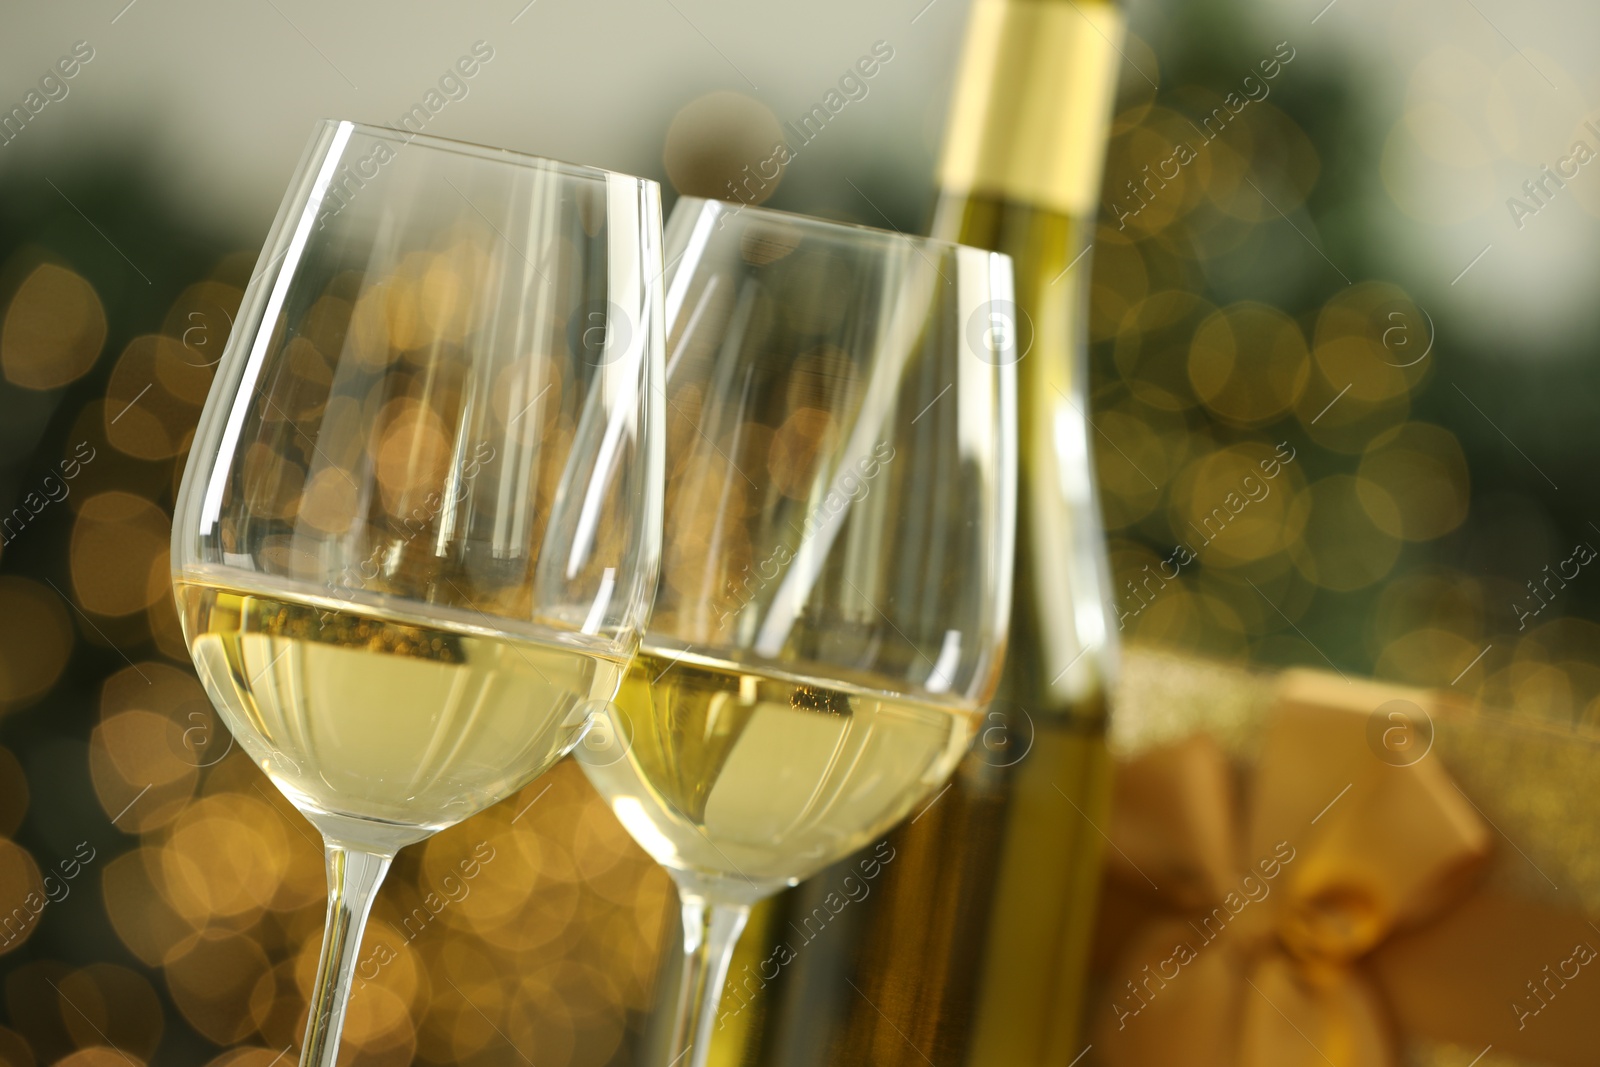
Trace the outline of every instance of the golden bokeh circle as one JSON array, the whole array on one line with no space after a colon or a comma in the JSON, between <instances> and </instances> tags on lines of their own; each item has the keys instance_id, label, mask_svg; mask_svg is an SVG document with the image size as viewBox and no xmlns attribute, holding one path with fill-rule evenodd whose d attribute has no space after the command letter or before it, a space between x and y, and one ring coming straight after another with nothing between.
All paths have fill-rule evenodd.
<instances>
[{"instance_id":1,"label":"golden bokeh circle","mask_svg":"<svg viewBox=\"0 0 1600 1067\"><path fill-rule=\"evenodd\" d=\"M144 846L110 860L101 872L101 895L111 927L125 946L147 966L158 967L186 952L198 936L196 929L166 903L153 875L161 866L160 848Z\"/></svg>"},{"instance_id":2,"label":"golden bokeh circle","mask_svg":"<svg viewBox=\"0 0 1600 1067\"><path fill-rule=\"evenodd\" d=\"M55 685L71 655L75 640L75 632L67 609L56 592L41 584L20 576L0 575L0 712L26 705L46 693Z\"/></svg>"},{"instance_id":3,"label":"golden bokeh circle","mask_svg":"<svg viewBox=\"0 0 1600 1067\"><path fill-rule=\"evenodd\" d=\"M1314 334L1313 357L1319 371L1334 389L1345 393L1338 402L1353 400L1376 404L1403 395L1420 383L1434 365L1435 325L1430 315L1401 288L1386 282L1363 281L1340 291L1328 300L1318 313Z\"/></svg>"},{"instance_id":4,"label":"golden bokeh circle","mask_svg":"<svg viewBox=\"0 0 1600 1067\"><path fill-rule=\"evenodd\" d=\"M260 978L272 968L265 953L255 941L244 935L218 930L208 930L190 942L185 949L166 962L165 972L172 1001L187 1022L203 1036L217 1044L233 1044L248 1038L256 1030L248 1002Z\"/></svg>"},{"instance_id":5,"label":"golden bokeh circle","mask_svg":"<svg viewBox=\"0 0 1600 1067\"><path fill-rule=\"evenodd\" d=\"M214 716L193 678L165 664L147 662L124 669L107 680L102 689L101 721L90 734L89 773L97 796L108 817L115 818L120 830L146 832L169 823L183 811L195 789L201 768L212 763L212 754L224 751L226 746L196 744L213 726Z\"/></svg>"},{"instance_id":6,"label":"golden bokeh circle","mask_svg":"<svg viewBox=\"0 0 1600 1067\"><path fill-rule=\"evenodd\" d=\"M176 815L189 798L198 775L198 765L183 759L183 727L166 716L153 712L133 710L111 716L95 727L91 735L90 773L103 807L110 816L124 816L119 822L125 829L141 832L155 828ZM128 807L140 795L139 811Z\"/></svg>"},{"instance_id":7,"label":"golden bokeh circle","mask_svg":"<svg viewBox=\"0 0 1600 1067\"><path fill-rule=\"evenodd\" d=\"M428 493L444 491L452 457L451 442L438 415L430 407L403 397L391 403L380 417L380 429L374 455L376 476L384 505L391 514L404 517L419 506L426 515L433 511L425 504Z\"/></svg>"},{"instance_id":8,"label":"golden bokeh circle","mask_svg":"<svg viewBox=\"0 0 1600 1067\"><path fill-rule=\"evenodd\" d=\"M1299 326L1281 310L1256 302L1244 301L1215 312L1198 325L1190 346L1187 364L1189 380L1201 402L1221 418L1244 426L1257 425L1274 420L1289 410L1302 393L1309 376L1309 352Z\"/></svg>"},{"instance_id":9,"label":"golden bokeh circle","mask_svg":"<svg viewBox=\"0 0 1600 1067\"><path fill-rule=\"evenodd\" d=\"M154 786L164 785L180 779L192 777L198 764L186 758L182 724L165 715L150 711L131 710L108 717L97 727L113 767L127 783L140 782Z\"/></svg>"},{"instance_id":10,"label":"golden bokeh circle","mask_svg":"<svg viewBox=\"0 0 1600 1067\"><path fill-rule=\"evenodd\" d=\"M105 433L113 447L140 460L162 460L176 455L182 443L195 428L212 372L210 368L195 368L186 361L189 354L178 340L160 335L143 335L130 341L114 364L106 390ZM168 383L176 383L176 392Z\"/></svg>"},{"instance_id":11,"label":"golden bokeh circle","mask_svg":"<svg viewBox=\"0 0 1600 1067\"><path fill-rule=\"evenodd\" d=\"M1456 528L1466 519L1470 497L1469 473L1466 458L1453 432L1429 423L1411 421L1383 436L1368 447L1357 472L1363 484L1379 487L1388 503L1369 508L1369 516L1388 534L1409 541L1427 541L1443 536ZM1362 496L1363 505L1377 498L1369 492Z\"/></svg>"},{"instance_id":12,"label":"golden bokeh circle","mask_svg":"<svg viewBox=\"0 0 1600 1067\"><path fill-rule=\"evenodd\" d=\"M336 467L324 467L311 476L305 487L297 511L297 519L322 533L336 535L348 532L359 516L360 496L352 479L347 472Z\"/></svg>"},{"instance_id":13,"label":"golden bokeh circle","mask_svg":"<svg viewBox=\"0 0 1600 1067\"><path fill-rule=\"evenodd\" d=\"M177 818L162 849L162 878L167 900L179 914L198 927L215 918L226 918L266 907L272 901L288 859L289 840L280 816L266 803L248 795L219 793L194 802Z\"/></svg>"},{"instance_id":14,"label":"golden bokeh circle","mask_svg":"<svg viewBox=\"0 0 1600 1067\"><path fill-rule=\"evenodd\" d=\"M81 377L92 367L104 344L107 328L104 309L95 290L84 278L67 268L46 262L35 268L16 290L0 329L0 370L9 382L25 388L41 390L60 388Z\"/></svg>"},{"instance_id":15,"label":"golden bokeh circle","mask_svg":"<svg viewBox=\"0 0 1600 1067\"><path fill-rule=\"evenodd\" d=\"M169 516L149 500L117 489L99 494L85 501L73 526L70 549L72 583L80 604L87 612L116 617L143 611L153 602L148 579L151 562L170 553L171 529Z\"/></svg>"},{"instance_id":16,"label":"golden bokeh circle","mask_svg":"<svg viewBox=\"0 0 1600 1067\"><path fill-rule=\"evenodd\" d=\"M1306 520L1305 509L1297 504L1305 480L1297 465L1298 454L1291 446L1251 442L1224 447L1193 460L1175 479L1169 501L1169 523L1176 538L1204 564L1227 567L1257 561L1288 547L1302 536Z\"/></svg>"}]
</instances>

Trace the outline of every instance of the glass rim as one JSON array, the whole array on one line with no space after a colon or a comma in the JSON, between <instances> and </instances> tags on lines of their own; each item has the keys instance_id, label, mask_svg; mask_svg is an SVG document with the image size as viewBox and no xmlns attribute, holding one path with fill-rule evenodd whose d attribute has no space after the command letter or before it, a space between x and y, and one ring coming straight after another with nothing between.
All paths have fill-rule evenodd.
<instances>
[{"instance_id":1,"label":"glass rim","mask_svg":"<svg viewBox=\"0 0 1600 1067\"><path fill-rule=\"evenodd\" d=\"M1006 253L934 237L878 227L863 223L850 222L736 201L688 195L678 197L678 204L698 204L703 209L708 206L716 213L734 217L745 212L752 212L771 221L806 226L823 231L844 231L852 234L869 236L888 242L906 242L916 247L938 252L973 253L1010 260Z\"/></svg>"},{"instance_id":2,"label":"glass rim","mask_svg":"<svg viewBox=\"0 0 1600 1067\"><path fill-rule=\"evenodd\" d=\"M317 132L348 126L354 131L378 138L400 141L403 147L420 142L423 147L489 161L554 172L566 177L596 181L604 181L615 178L636 182L644 187L657 189L659 196L659 184L653 179L591 165L581 164L504 147L425 133L415 133L406 129L355 120L325 117L316 121L314 128Z\"/></svg>"}]
</instances>

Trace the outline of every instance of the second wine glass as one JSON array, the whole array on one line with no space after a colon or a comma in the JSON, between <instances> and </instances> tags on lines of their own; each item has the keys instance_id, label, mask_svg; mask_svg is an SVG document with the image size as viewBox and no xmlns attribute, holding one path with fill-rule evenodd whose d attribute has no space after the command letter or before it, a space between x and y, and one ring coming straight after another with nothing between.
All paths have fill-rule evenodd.
<instances>
[{"instance_id":1,"label":"second wine glass","mask_svg":"<svg viewBox=\"0 0 1600 1067\"><path fill-rule=\"evenodd\" d=\"M942 786L965 752L1001 668L1009 609L1015 511L1015 328L1009 259L986 251L777 212L687 198L678 203L667 230L667 483L663 569L654 616L600 735L592 735L576 755L625 828L676 880L682 904L685 957L670 1063L703 1066L729 960L752 903L814 873L883 834Z\"/></svg>"}]
</instances>

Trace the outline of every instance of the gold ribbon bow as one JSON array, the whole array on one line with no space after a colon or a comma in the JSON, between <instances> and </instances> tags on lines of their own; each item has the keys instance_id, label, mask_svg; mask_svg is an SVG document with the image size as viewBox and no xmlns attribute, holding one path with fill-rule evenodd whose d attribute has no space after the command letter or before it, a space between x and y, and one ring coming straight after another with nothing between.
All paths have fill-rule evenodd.
<instances>
[{"instance_id":1,"label":"gold ribbon bow","mask_svg":"<svg viewBox=\"0 0 1600 1067\"><path fill-rule=\"evenodd\" d=\"M1396 697L1393 689L1303 671L1286 674L1243 809L1237 804L1235 773L1220 748L1204 735L1141 755L1118 770L1108 871L1126 898L1130 889L1158 908L1123 945L1109 984L1110 1003L1096 1009L1093 1044L1107 1067L1385 1067L1396 1063L1395 1019L1363 961L1393 933L1425 924L1461 895L1490 854L1490 830L1433 754L1401 766L1381 741L1388 722L1371 723L1369 712Z\"/></svg>"}]
</instances>

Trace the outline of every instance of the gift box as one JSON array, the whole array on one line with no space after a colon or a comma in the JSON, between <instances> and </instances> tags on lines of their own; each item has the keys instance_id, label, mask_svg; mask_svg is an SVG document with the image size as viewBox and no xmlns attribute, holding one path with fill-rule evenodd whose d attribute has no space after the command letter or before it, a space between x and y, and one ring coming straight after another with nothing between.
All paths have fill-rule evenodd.
<instances>
[{"instance_id":1,"label":"gift box","mask_svg":"<svg viewBox=\"0 0 1600 1067\"><path fill-rule=\"evenodd\" d=\"M1137 648L1128 654L1113 744L1117 762L1092 999L1087 1006L1088 1061L1114 1067L1152 1064L1215 1067L1384 1067L1388 1065L1580 1065L1600 1062L1600 929L1590 919L1600 895L1600 816L1591 786L1600 764L1595 742L1578 733L1477 707L1455 696L1303 669L1272 675Z\"/></svg>"}]
</instances>

